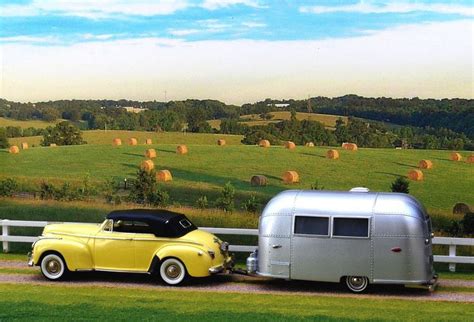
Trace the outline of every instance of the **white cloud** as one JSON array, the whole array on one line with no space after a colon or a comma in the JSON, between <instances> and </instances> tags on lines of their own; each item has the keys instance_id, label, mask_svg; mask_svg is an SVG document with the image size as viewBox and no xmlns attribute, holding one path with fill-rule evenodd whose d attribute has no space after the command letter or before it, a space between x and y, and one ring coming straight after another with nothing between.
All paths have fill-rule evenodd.
<instances>
[{"instance_id":1,"label":"white cloud","mask_svg":"<svg viewBox=\"0 0 474 322\"><path fill-rule=\"evenodd\" d=\"M171 29L167 31L174 36L186 36L198 33L201 31L198 29Z\"/></svg>"},{"instance_id":2,"label":"white cloud","mask_svg":"<svg viewBox=\"0 0 474 322\"><path fill-rule=\"evenodd\" d=\"M169 99L202 98L215 98L231 103L242 103L267 98L302 98L312 95L336 96L351 93L370 96L413 97L464 97L473 98L473 23L470 19L452 22L406 25L361 36L342 39L279 41L247 40L186 42L182 40L150 37L137 39L83 42L68 46L38 46L34 44L6 43L0 45L2 82L0 89L0 97L13 100L31 101L67 98L126 98L143 100L152 99L162 100L166 89Z\"/></svg>"},{"instance_id":3,"label":"white cloud","mask_svg":"<svg viewBox=\"0 0 474 322\"><path fill-rule=\"evenodd\" d=\"M243 5L255 8L264 8L255 0L205 0L202 4L201 6L206 9L210 10L214 10L231 6L238 5Z\"/></svg>"},{"instance_id":4,"label":"white cloud","mask_svg":"<svg viewBox=\"0 0 474 322\"><path fill-rule=\"evenodd\" d=\"M474 16L474 6L469 6L454 4L430 3L409 2L401 1L394 1L383 3L375 3L371 1L361 1L357 3L350 5L322 6L303 6L299 8L300 12L307 13L321 14L337 12L356 13L370 14L391 13L429 12L443 14L454 14L466 16Z\"/></svg>"},{"instance_id":5,"label":"white cloud","mask_svg":"<svg viewBox=\"0 0 474 322\"><path fill-rule=\"evenodd\" d=\"M242 26L249 28L262 28L268 26L264 23L252 21L248 21L246 22L242 22Z\"/></svg>"},{"instance_id":6,"label":"white cloud","mask_svg":"<svg viewBox=\"0 0 474 322\"><path fill-rule=\"evenodd\" d=\"M95 34L87 33L81 35L81 38L87 40L107 40L117 36L118 35L110 34Z\"/></svg>"},{"instance_id":7,"label":"white cloud","mask_svg":"<svg viewBox=\"0 0 474 322\"><path fill-rule=\"evenodd\" d=\"M57 37L51 36L36 36L22 35L18 35L20 36L0 37L0 43L25 43L50 44L59 43L60 41Z\"/></svg>"},{"instance_id":8,"label":"white cloud","mask_svg":"<svg viewBox=\"0 0 474 322\"><path fill-rule=\"evenodd\" d=\"M54 14L83 17L93 19L98 19L114 17L118 15L124 16L134 15L141 16L167 15L186 8L190 5L187 0L157 0L152 2L144 0L135 0L133 1L119 0L34 0L32 2L24 5L11 4L0 6L0 16L6 17L11 16L33 16L47 14Z\"/></svg>"}]
</instances>

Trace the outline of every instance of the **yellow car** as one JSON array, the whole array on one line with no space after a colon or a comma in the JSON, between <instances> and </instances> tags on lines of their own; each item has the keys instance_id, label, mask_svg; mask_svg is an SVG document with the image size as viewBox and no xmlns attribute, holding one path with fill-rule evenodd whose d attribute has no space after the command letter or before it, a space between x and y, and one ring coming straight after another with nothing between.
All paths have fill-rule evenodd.
<instances>
[{"instance_id":1,"label":"yellow car","mask_svg":"<svg viewBox=\"0 0 474 322\"><path fill-rule=\"evenodd\" d=\"M200 230L187 219L185 215L165 210L151 210L139 209L114 211L107 215L106 220L101 224L52 224L45 227L42 236L33 244L28 263L30 266L39 265L42 273L48 280L59 280L71 271L102 271L159 274L163 281L170 285L177 285L183 282L187 276L196 277L204 277L224 271L232 266L232 260L228 252L228 243L207 232Z\"/></svg>"}]
</instances>

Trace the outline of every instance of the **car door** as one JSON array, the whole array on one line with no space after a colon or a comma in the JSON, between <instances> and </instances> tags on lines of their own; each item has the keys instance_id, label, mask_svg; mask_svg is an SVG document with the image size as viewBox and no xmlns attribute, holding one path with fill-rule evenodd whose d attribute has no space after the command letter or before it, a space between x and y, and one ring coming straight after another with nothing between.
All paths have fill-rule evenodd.
<instances>
[{"instance_id":1,"label":"car door","mask_svg":"<svg viewBox=\"0 0 474 322\"><path fill-rule=\"evenodd\" d=\"M149 269L152 262L153 258L157 251L164 243L169 242L169 238L164 238L156 237L153 231L152 227L150 227L148 223L144 222L134 221L135 231L136 233L134 237L135 259L135 265L137 270L145 272Z\"/></svg>"},{"instance_id":2,"label":"car door","mask_svg":"<svg viewBox=\"0 0 474 322\"><path fill-rule=\"evenodd\" d=\"M134 271L136 269L135 264L135 253L133 239L135 237L135 233L129 230L126 222L121 222L119 227L117 222L109 220L97 234L94 240L94 257L95 269L100 270Z\"/></svg>"}]
</instances>

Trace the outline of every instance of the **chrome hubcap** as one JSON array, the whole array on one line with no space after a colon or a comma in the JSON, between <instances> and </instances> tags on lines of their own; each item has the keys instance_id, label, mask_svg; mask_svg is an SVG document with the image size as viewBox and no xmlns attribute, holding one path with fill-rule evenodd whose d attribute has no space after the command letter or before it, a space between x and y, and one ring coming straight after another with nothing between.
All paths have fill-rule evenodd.
<instances>
[{"instance_id":1,"label":"chrome hubcap","mask_svg":"<svg viewBox=\"0 0 474 322\"><path fill-rule=\"evenodd\" d=\"M61 268L61 264L59 261L55 260L51 260L47 262L46 269L49 274L57 274L60 272Z\"/></svg>"},{"instance_id":2,"label":"chrome hubcap","mask_svg":"<svg viewBox=\"0 0 474 322\"><path fill-rule=\"evenodd\" d=\"M364 283L362 278L358 277L352 277L351 280L351 284L355 287L361 287Z\"/></svg>"},{"instance_id":3,"label":"chrome hubcap","mask_svg":"<svg viewBox=\"0 0 474 322\"><path fill-rule=\"evenodd\" d=\"M165 271L166 271L167 278L168 277L174 279L180 276L181 272L181 271L180 267L174 264L170 264L172 265L167 266Z\"/></svg>"}]
</instances>

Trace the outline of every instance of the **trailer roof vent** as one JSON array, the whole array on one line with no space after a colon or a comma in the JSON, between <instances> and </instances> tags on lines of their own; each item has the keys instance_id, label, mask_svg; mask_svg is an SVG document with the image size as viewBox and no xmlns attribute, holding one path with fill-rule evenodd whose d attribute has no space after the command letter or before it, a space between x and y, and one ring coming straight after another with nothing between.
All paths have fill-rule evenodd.
<instances>
[{"instance_id":1,"label":"trailer roof vent","mask_svg":"<svg viewBox=\"0 0 474 322\"><path fill-rule=\"evenodd\" d=\"M350 192L369 192L370 190L368 188L364 187L355 187L351 189L350 188Z\"/></svg>"}]
</instances>

